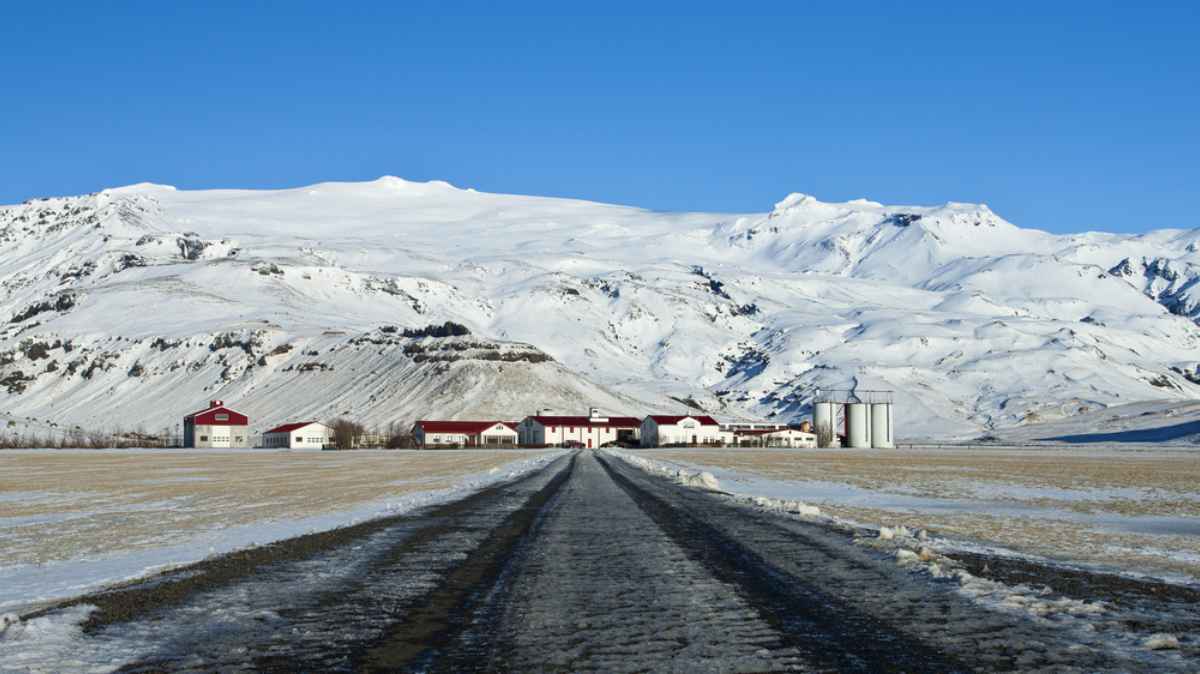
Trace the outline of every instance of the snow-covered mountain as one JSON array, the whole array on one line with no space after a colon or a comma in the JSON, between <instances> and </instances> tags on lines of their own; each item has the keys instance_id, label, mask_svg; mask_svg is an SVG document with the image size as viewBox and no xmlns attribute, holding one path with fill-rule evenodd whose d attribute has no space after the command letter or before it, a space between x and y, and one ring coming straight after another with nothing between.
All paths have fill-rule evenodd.
<instances>
[{"instance_id":1,"label":"snow-covered mountain","mask_svg":"<svg viewBox=\"0 0 1200 674\"><path fill-rule=\"evenodd\" d=\"M593 404L616 414L700 408L719 416L793 419L806 414L815 388L896 388L900 437L979 435L996 429L1139 400L1200 397L1200 290L1200 231L1162 230L1134 236L1093 233L1063 237L1013 226L982 205L888 206L864 200L829 204L795 193L761 214L664 213L576 200L491 194L387 177L367 183L324 183L298 189L182 191L146 183L78 197L35 200L0 210L0 416L87 426L162 429L211 398L222 398L250 413L259 427L294 418L348 414L373 425L441 415L518 417L543 407L575 411ZM447 321L468 326L470 336L405 338L402 331Z\"/></svg>"}]
</instances>

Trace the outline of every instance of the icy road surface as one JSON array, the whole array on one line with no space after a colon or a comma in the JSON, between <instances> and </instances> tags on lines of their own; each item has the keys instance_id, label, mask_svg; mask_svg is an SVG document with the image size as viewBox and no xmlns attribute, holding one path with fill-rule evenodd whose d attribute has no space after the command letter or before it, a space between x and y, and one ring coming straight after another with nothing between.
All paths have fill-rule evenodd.
<instances>
[{"instance_id":1,"label":"icy road surface","mask_svg":"<svg viewBox=\"0 0 1200 674\"><path fill-rule=\"evenodd\" d=\"M1099 618L1057 617L987 606L961 591L957 582L914 572L878 550L858 545L845 531L748 507L718 493L680 486L604 454L587 451L560 458L542 470L445 505L218 557L189 567L27 615L0 635L0 671L785 671L1192 671L1197 668L1195 597L1189 589L1087 576L1051 568L1012 567L999 560L974 560L981 575L994 563L1000 580L1045 582L1042 599L1082 592L1106 606Z\"/></svg>"}]
</instances>

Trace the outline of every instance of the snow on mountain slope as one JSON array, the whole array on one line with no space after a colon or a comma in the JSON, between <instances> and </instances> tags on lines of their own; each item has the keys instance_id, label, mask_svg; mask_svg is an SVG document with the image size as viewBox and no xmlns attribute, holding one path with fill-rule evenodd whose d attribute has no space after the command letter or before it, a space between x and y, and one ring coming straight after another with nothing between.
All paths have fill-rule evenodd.
<instances>
[{"instance_id":1,"label":"snow on mountain slope","mask_svg":"<svg viewBox=\"0 0 1200 674\"><path fill-rule=\"evenodd\" d=\"M576 410L593 404L617 414L699 408L722 416L806 416L815 388L897 388L901 438L964 436L1138 400L1198 397L1200 334L1192 292L1200 265L1194 232L1167 230L1134 236L1091 233L1064 237L1013 226L982 205L888 206L863 200L829 204L792 194L766 214L663 213L576 200L491 194L387 177L364 183L324 183L298 189L184 191L148 184L0 207L0 415L69 424L165 427L212 396L236 403L264 425L283 419L348 413L372 424L442 415L519 417L541 407ZM451 320L470 327L469 337L408 339L396 331Z\"/></svg>"}]
</instances>

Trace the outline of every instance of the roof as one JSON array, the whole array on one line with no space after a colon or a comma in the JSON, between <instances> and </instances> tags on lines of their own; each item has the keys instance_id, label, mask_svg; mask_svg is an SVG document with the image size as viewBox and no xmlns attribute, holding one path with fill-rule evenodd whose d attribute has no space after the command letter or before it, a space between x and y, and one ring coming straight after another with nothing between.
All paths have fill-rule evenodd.
<instances>
[{"instance_id":1,"label":"roof","mask_svg":"<svg viewBox=\"0 0 1200 674\"><path fill-rule=\"evenodd\" d=\"M586 416L544 416L536 415L529 418L545 426L586 426L607 427L638 428L642 424L639 419L632 417L611 417L596 419Z\"/></svg>"},{"instance_id":2,"label":"roof","mask_svg":"<svg viewBox=\"0 0 1200 674\"><path fill-rule=\"evenodd\" d=\"M285 424L269 430L265 432L268 434L279 433L290 433L304 427L315 424L319 424L319 422L313 421L305 421Z\"/></svg>"},{"instance_id":3,"label":"roof","mask_svg":"<svg viewBox=\"0 0 1200 674\"><path fill-rule=\"evenodd\" d=\"M710 416L704 415L682 415L678 416L670 415L649 415L649 418L653 420L659 425L674 425L683 420L689 418L697 420L701 425L710 426L715 426L719 425L717 421Z\"/></svg>"},{"instance_id":4,"label":"roof","mask_svg":"<svg viewBox=\"0 0 1200 674\"><path fill-rule=\"evenodd\" d=\"M187 415L184 420L190 420L197 425L226 425L233 426L248 425L248 417L229 408L223 405L219 405ZM223 420L215 418L219 412L225 414L229 417Z\"/></svg>"},{"instance_id":5,"label":"roof","mask_svg":"<svg viewBox=\"0 0 1200 674\"><path fill-rule=\"evenodd\" d=\"M475 434L485 431L497 425L502 425L511 430L515 430L515 423L496 420L484 421L454 421L432 420L421 420L416 423L425 433L452 433Z\"/></svg>"}]
</instances>

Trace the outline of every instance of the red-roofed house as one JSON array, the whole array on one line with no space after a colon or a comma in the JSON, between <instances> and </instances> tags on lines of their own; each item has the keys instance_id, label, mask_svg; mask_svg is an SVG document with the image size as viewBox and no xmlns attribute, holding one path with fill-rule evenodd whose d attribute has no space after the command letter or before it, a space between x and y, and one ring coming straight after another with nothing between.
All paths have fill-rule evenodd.
<instances>
[{"instance_id":1,"label":"red-roofed house","mask_svg":"<svg viewBox=\"0 0 1200 674\"><path fill-rule=\"evenodd\" d=\"M488 447L512 447L517 443L518 435L515 423L500 421L451 421L421 420L414 425L413 434L416 445L421 448Z\"/></svg>"},{"instance_id":2,"label":"red-roofed house","mask_svg":"<svg viewBox=\"0 0 1200 674\"><path fill-rule=\"evenodd\" d=\"M526 417L518 427L521 443L532 445L573 446L597 448L609 443L620 442L635 445L638 441L641 423L636 417L608 417L600 415L599 411L593 408L587 416L569 416L537 415Z\"/></svg>"},{"instance_id":3,"label":"red-roofed house","mask_svg":"<svg viewBox=\"0 0 1200 674\"><path fill-rule=\"evenodd\" d=\"M284 424L263 433L263 448L323 449L335 446L333 429L322 423L313 421Z\"/></svg>"},{"instance_id":4,"label":"red-roofed house","mask_svg":"<svg viewBox=\"0 0 1200 674\"><path fill-rule=\"evenodd\" d=\"M723 443L718 422L710 416L674 415L649 415L641 423L641 443L643 447L656 447L674 445L703 445L718 446Z\"/></svg>"},{"instance_id":5,"label":"red-roofed house","mask_svg":"<svg viewBox=\"0 0 1200 674\"><path fill-rule=\"evenodd\" d=\"M184 417L184 446L191 448L240 448L249 446L248 417L225 406L222 400L211 400L208 408Z\"/></svg>"}]
</instances>

